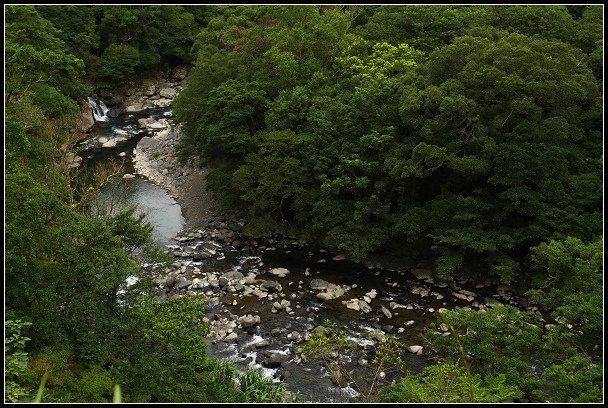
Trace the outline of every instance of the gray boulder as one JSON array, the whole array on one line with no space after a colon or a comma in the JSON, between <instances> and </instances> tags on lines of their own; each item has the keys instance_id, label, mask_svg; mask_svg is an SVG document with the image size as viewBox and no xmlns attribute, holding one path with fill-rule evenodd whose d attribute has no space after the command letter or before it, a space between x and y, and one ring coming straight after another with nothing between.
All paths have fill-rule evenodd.
<instances>
[{"instance_id":1,"label":"gray boulder","mask_svg":"<svg viewBox=\"0 0 608 408\"><path fill-rule=\"evenodd\" d=\"M329 282L325 281L326 280L316 278L311 280L309 285L311 289L316 290L323 290L327 288L329 284Z\"/></svg>"},{"instance_id":2,"label":"gray boulder","mask_svg":"<svg viewBox=\"0 0 608 408\"><path fill-rule=\"evenodd\" d=\"M171 88L164 88L159 91L159 95L164 98L173 99L176 95L177 97L177 92L175 89Z\"/></svg>"},{"instance_id":3,"label":"gray boulder","mask_svg":"<svg viewBox=\"0 0 608 408\"><path fill-rule=\"evenodd\" d=\"M266 280L260 285L260 289L265 290L269 292L278 292L282 289L281 285L276 281Z\"/></svg>"}]
</instances>

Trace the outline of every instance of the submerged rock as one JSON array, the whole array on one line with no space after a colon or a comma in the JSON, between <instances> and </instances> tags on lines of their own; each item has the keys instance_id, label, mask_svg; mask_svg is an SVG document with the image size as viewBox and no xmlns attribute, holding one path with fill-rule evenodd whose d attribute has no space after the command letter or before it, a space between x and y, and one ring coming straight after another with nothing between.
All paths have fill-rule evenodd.
<instances>
[{"instance_id":1,"label":"submerged rock","mask_svg":"<svg viewBox=\"0 0 608 408\"><path fill-rule=\"evenodd\" d=\"M256 316L249 314L241 316L236 320L240 323L243 328L248 328L260 323L261 319L259 315L254 315Z\"/></svg>"},{"instance_id":2,"label":"submerged rock","mask_svg":"<svg viewBox=\"0 0 608 408\"><path fill-rule=\"evenodd\" d=\"M322 279L315 278L310 281L309 287L314 290L322 290L327 288L330 283Z\"/></svg>"},{"instance_id":3,"label":"submerged rock","mask_svg":"<svg viewBox=\"0 0 608 408\"><path fill-rule=\"evenodd\" d=\"M281 291L282 287L281 286L277 281L265 280L265 282L264 280L260 286L260 290L265 290L271 292L277 292Z\"/></svg>"},{"instance_id":4,"label":"submerged rock","mask_svg":"<svg viewBox=\"0 0 608 408\"><path fill-rule=\"evenodd\" d=\"M333 284L329 283L325 291L317 294L317 298L318 298L325 301L334 299L340 297L346 293L346 291L343 287Z\"/></svg>"},{"instance_id":5,"label":"submerged rock","mask_svg":"<svg viewBox=\"0 0 608 408\"><path fill-rule=\"evenodd\" d=\"M283 268L274 268L270 270L270 273L278 276L279 277L284 277L290 273L289 269Z\"/></svg>"}]
</instances>

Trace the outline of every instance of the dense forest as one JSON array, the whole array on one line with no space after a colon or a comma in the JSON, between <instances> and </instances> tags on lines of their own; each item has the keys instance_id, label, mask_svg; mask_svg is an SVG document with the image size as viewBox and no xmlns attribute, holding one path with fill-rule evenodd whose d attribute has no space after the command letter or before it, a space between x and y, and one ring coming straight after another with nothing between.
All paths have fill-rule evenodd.
<instances>
[{"instance_id":1,"label":"dense forest","mask_svg":"<svg viewBox=\"0 0 608 408\"><path fill-rule=\"evenodd\" d=\"M241 373L224 361L209 359L205 350L204 297L155 300L152 279L142 262L162 266L172 261L151 242L149 224L131 210L119 215L90 216L76 191L72 174L60 164L79 136L73 131L85 97L135 83L147 75L180 64L191 65L187 85L173 103L174 118L181 126L180 158L185 162L202 160L213 169L207 183L227 212L245 214L249 233L258 237L275 231L302 236L361 260L374 253L388 253L410 260L431 260L439 276L489 277L520 288L535 305L567 323L547 332L532 323L535 313L500 307L490 312L454 311L443 317L453 332L475 332L475 336L435 336L434 345L445 357L419 375L408 375L384 391L382 400L396 402L501 402L524 398L555 402L601 402L603 398L603 232L602 228L603 102L603 8L597 6L5 6L5 402L33 401L41 383L45 402L110 402L119 384L124 402L265 402L282 400L284 389L254 372ZM139 277L137 285L124 285L129 276Z\"/></svg>"}]
</instances>

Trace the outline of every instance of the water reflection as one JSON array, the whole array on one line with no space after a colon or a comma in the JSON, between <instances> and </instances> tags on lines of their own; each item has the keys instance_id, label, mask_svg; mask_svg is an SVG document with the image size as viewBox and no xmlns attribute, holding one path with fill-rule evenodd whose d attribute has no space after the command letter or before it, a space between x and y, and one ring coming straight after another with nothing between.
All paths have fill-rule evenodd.
<instances>
[{"instance_id":1,"label":"water reflection","mask_svg":"<svg viewBox=\"0 0 608 408\"><path fill-rule=\"evenodd\" d=\"M153 227L152 237L156 243L163 246L175 243L172 239L182 228L185 221L181 212L181 208L173 198L162 188L142 178L135 178L127 180L123 179L118 182L106 185L97 197L90 203L90 209L93 215L116 214L133 206L137 207L136 215L145 214L147 220Z\"/></svg>"}]
</instances>

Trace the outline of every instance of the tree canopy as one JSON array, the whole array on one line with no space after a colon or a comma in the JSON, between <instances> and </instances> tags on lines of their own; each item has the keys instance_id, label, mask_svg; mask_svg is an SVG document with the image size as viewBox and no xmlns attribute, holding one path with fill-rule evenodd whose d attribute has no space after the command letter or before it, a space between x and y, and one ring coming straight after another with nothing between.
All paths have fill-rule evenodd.
<instances>
[{"instance_id":1,"label":"tree canopy","mask_svg":"<svg viewBox=\"0 0 608 408\"><path fill-rule=\"evenodd\" d=\"M394 6L351 8L300 6L296 7L234 7L211 19L196 39L197 61L189 76L189 85L175 101L175 118L183 125L184 135L180 148L183 159L198 155L217 165L210 187L225 195L233 206L249 212L253 231L291 227L360 259L374 251L392 251L414 257L431 253L440 272L449 275L472 267L508 282L523 278L530 265L530 248L548 240L574 236L589 241L601 232L601 86L592 64L595 40L583 44L577 30L597 29L593 6L576 18L566 7Z\"/></svg>"}]
</instances>

